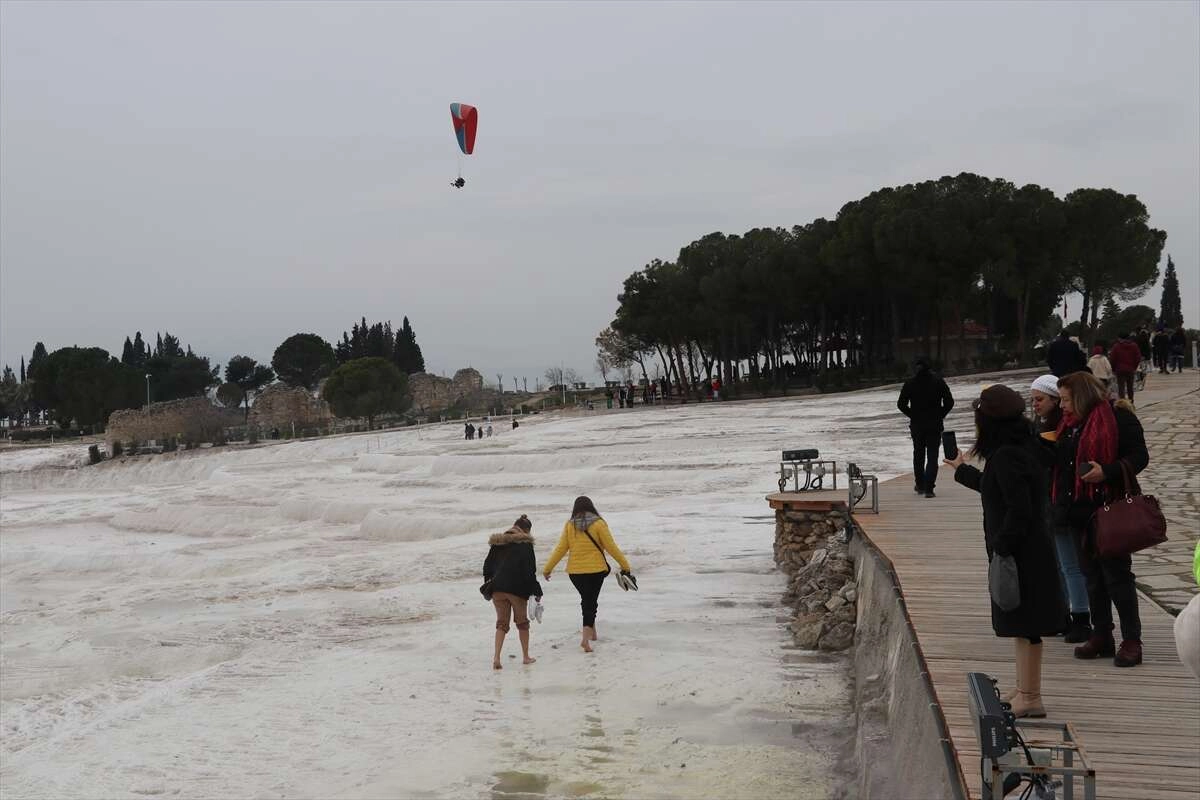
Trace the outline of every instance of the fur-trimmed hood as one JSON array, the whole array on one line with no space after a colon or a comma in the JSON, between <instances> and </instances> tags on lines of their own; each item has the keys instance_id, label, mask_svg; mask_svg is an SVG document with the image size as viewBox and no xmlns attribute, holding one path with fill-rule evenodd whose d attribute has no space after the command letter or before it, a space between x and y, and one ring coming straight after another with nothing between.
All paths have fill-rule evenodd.
<instances>
[{"instance_id":1,"label":"fur-trimmed hood","mask_svg":"<svg viewBox=\"0 0 1200 800\"><path fill-rule=\"evenodd\" d=\"M493 534L489 538L489 545L494 546L499 546L522 543L533 543L534 539L530 533L523 530L516 526L514 526L505 532Z\"/></svg>"}]
</instances>

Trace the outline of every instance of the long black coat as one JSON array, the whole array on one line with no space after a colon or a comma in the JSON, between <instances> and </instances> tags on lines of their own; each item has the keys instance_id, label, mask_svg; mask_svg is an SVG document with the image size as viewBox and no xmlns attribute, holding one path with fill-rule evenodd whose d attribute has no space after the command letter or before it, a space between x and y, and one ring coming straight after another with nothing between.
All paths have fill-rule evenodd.
<instances>
[{"instance_id":1,"label":"long black coat","mask_svg":"<svg viewBox=\"0 0 1200 800\"><path fill-rule=\"evenodd\" d=\"M484 580L491 579L493 592L503 592L527 599L531 596L542 597L543 593L536 576L536 559L533 546L533 537L528 533L515 527L506 532L492 535L489 540L490 548L483 567Z\"/></svg>"},{"instance_id":2,"label":"long black coat","mask_svg":"<svg viewBox=\"0 0 1200 800\"><path fill-rule=\"evenodd\" d=\"M1034 449L1034 443L1030 441L1000 446L987 461L983 470L964 464L956 469L956 482L981 493L986 550L989 562L995 553L1014 555L1018 568L1021 602L1016 609L1006 612L991 604L992 625L997 636L1026 638L1056 634L1062 630L1068 614L1054 548L1047 525L1047 477Z\"/></svg>"}]
</instances>

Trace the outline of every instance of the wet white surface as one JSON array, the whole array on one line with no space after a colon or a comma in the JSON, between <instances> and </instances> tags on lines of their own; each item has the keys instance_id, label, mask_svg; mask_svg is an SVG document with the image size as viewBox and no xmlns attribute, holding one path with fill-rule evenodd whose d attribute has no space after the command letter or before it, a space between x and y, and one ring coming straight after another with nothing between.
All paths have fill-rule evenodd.
<instances>
[{"instance_id":1,"label":"wet white surface","mask_svg":"<svg viewBox=\"0 0 1200 800\"><path fill-rule=\"evenodd\" d=\"M892 390L755 403L708 404L573 417L535 417L484 441L463 441L461 426L141 458L66 471L0 458L7 481L0 503L0 780L6 797L825 797L836 789L835 750L849 730L845 665L838 659L791 650L778 599L785 581L772 565L773 516L762 497L774 489L780 449L817 445L825 458L854 461L883 478L909 471L910 444ZM477 593L487 534L506 528L520 512L533 518L539 565L553 546L575 495L592 495L633 564L643 591L623 594L610 579L601 597L596 653L578 650L578 598L561 568L547 585L545 623L532 626L534 665L522 667L514 629L501 673L491 670L492 609ZM974 396L978 382L955 386L957 396Z\"/></svg>"}]
</instances>

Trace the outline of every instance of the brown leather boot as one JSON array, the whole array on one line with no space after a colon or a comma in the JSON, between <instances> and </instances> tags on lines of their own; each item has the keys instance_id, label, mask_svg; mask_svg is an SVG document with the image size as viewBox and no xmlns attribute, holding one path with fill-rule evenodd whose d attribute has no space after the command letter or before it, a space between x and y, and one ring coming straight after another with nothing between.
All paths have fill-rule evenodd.
<instances>
[{"instance_id":1,"label":"brown leather boot","mask_svg":"<svg viewBox=\"0 0 1200 800\"><path fill-rule=\"evenodd\" d=\"M1100 657L1110 657L1115 655L1116 647L1111 628L1104 630L1095 627L1091 636L1086 643L1074 649L1074 657L1080 659L1094 659Z\"/></svg>"},{"instance_id":2,"label":"brown leather boot","mask_svg":"<svg viewBox=\"0 0 1200 800\"><path fill-rule=\"evenodd\" d=\"M1021 673L1020 661L1022 652L1022 645L1023 639L1017 636L1014 640L1015 662L1017 666L1016 671L1016 675L1013 688L1001 694L1001 699L1003 702L1012 703L1020 691Z\"/></svg>"},{"instance_id":3,"label":"brown leather boot","mask_svg":"<svg viewBox=\"0 0 1200 800\"><path fill-rule=\"evenodd\" d=\"M1018 664L1019 690L1012 703L1012 712L1016 718L1041 718L1047 715L1042 701L1041 687L1042 643L1034 644L1023 638L1018 638L1019 656Z\"/></svg>"},{"instance_id":4,"label":"brown leather boot","mask_svg":"<svg viewBox=\"0 0 1200 800\"><path fill-rule=\"evenodd\" d=\"M1143 652L1142 643L1137 640L1123 640L1114 658L1114 665L1117 667L1131 667L1142 664L1143 660Z\"/></svg>"}]
</instances>

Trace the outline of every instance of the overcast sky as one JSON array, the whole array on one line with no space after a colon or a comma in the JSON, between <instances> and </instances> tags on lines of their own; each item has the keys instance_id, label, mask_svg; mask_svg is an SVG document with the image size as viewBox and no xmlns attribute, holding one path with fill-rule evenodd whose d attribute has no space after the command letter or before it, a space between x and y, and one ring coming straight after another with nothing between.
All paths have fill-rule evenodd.
<instances>
[{"instance_id":1,"label":"overcast sky","mask_svg":"<svg viewBox=\"0 0 1200 800\"><path fill-rule=\"evenodd\" d=\"M1196 3L580 3L63 3L2 1L0 7L0 359L14 367L39 339L51 350L72 344L101 346L118 355L125 335L168 330L221 364L237 352L269 361L275 347L293 332L315 332L333 341L356 320L411 319L430 369L447 374L470 364L486 375L537 377L557 362L591 375L595 334L611 320L623 278L706 233L805 223L877 188L967 171L1047 186L1061 196L1078 187L1109 187L1141 197L1179 270L1186 324L1200 328L1200 6ZM447 107L453 100L479 107L477 153L463 160L466 189L449 188L459 165ZM1158 306L1158 287L1142 302Z\"/></svg>"}]
</instances>

